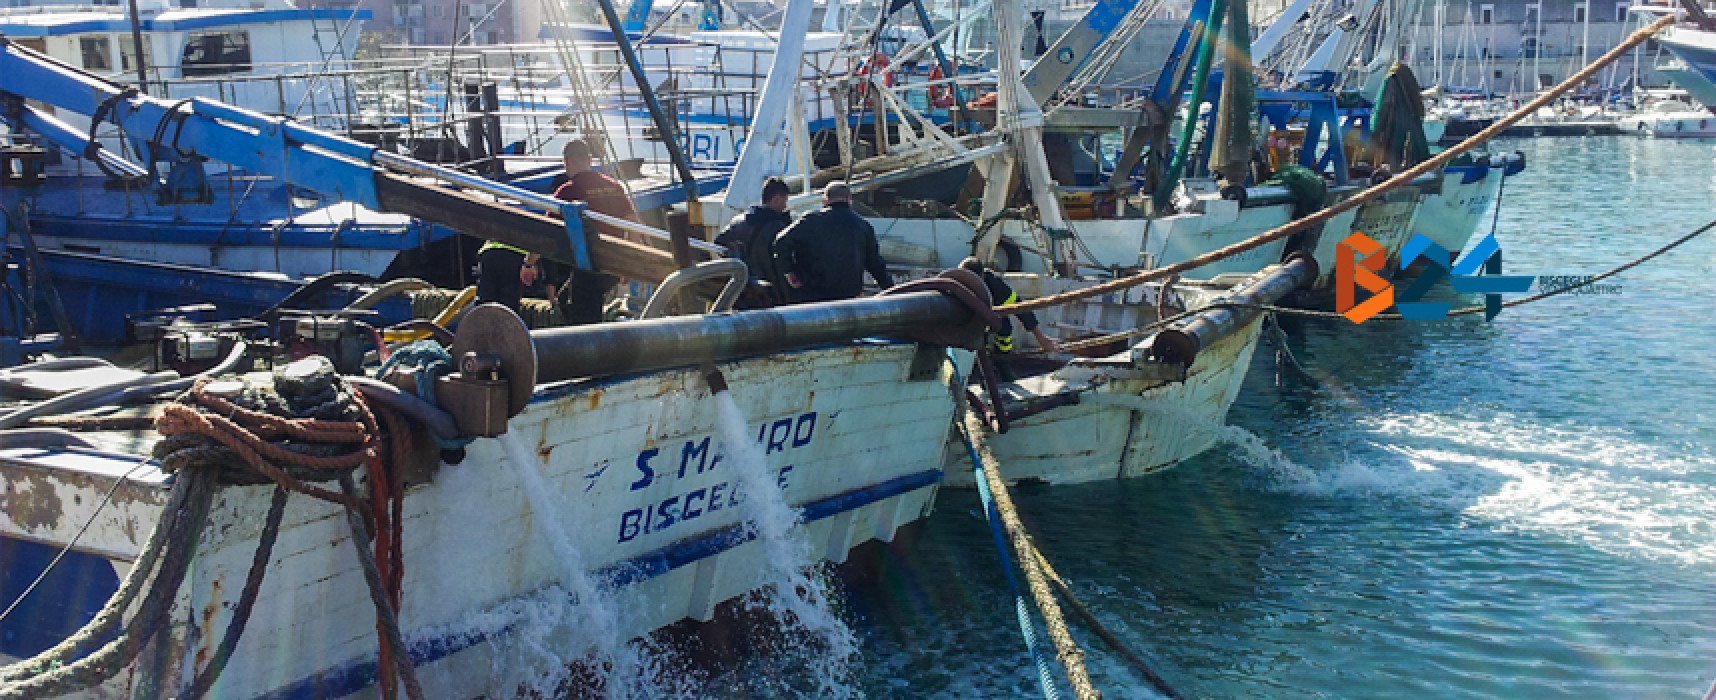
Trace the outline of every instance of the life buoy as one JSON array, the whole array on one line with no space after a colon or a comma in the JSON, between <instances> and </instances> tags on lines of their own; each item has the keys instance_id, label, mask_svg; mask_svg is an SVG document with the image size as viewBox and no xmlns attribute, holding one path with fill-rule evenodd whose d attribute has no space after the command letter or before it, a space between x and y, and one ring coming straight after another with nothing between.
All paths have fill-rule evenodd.
<instances>
[{"instance_id":1,"label":"life buoy","mask_svg":"<svg viewBox=\"0 0 1716 700\"><path fill-rule=\"evenodd\" d=\"M951 108L954 102L950 86L943 84L932 84L928 89L927 98L931 107L939 109ZM945 78L942 70L939 64L933 67L928 76L929 82L934 83Z\"/></svg>"},{"instance_id":2,"label":"life buoy","mask_svg":"<svg viewBox=\"0 0 1716 700\"><path fill-rule=\"evenodd\" d=\"M868 98L868 89L871 82L868 78L874 70L883 74L883 85L893 87L893 73L885 71L891 63L888 57L878 51L869 58L861 62L856 71L856 75L864 79L859 82L855 91L855 97L857 102L861 103Z\"/></svg>"}]
</instances>

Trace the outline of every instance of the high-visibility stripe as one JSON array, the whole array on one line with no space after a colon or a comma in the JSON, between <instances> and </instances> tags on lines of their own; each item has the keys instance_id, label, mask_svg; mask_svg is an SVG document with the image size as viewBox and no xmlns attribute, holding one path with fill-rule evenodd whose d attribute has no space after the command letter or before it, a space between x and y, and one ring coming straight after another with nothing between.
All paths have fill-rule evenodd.
<instances>
[{"instance_id":1,"label":"high-visibility stripe","mask_svg":"<svg viewBox=\"0 0 1716 700\"><path fill-rule=\"evenodd\" d=\"M512 251L529 256L529 252L521 248L492 240L486 242L479 249L478 254L496 249Z\"/></svg>"},{"instance_id":2,"label":"high-visibility stripe","mask_svg":"<svg viewBox=\"0 0 1716 700\"><path fill-rule=\"evenodd\" d=\"M1007 353L1012 352L1014 345L1014 338L1010 335L997 335L994 340L994 344L998 352Z\"/></svg>"}]
</instances>

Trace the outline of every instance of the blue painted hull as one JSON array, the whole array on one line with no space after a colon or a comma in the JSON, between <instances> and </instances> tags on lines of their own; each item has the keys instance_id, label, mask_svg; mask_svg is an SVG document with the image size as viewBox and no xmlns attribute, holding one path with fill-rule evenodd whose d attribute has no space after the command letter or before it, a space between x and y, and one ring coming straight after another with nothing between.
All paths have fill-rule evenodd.
<instances>
[{"instance_id":1,"label":"blue painted hull","mask_svg":"<svg viewBox=\"0 0 1716 700\"><path fill-rule=\"evenodd\" d=\"M280 302L306 281L252 273L241 273L179 265L128 260L93 254L59 251L42 251L42 260L63 299L69 321L83 340L98 345L126 344L126 316L137 312L203 303L214 304L216 312L198 315L197 321L233 320L252 317ZM354 301L361 293L351 285L340 285L303 303L302 309L339 309ZM401 299L395 299L376 308L390 323L407 319L411 313L408 304ZM0 322L8 331L18 328L18 302L0 304ZM38 332L55 331L45 300L37 298ZM15 271L7 281L13 290L23 290L23 281ZM22 250L15 248L10 251L14 262L22 262Z\"/></svg>"}]
</instances>

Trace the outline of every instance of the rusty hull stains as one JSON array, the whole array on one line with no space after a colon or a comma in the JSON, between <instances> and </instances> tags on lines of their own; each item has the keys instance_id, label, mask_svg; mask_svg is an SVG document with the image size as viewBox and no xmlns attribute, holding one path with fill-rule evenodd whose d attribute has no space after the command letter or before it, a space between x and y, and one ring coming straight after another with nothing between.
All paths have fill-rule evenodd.
<instances>
[{"instance_id":1,"label":"rusty hull stains","mask_svg":"<svg viewBox=\"0 0 1716 700\"><path fill-rule=\"evenodd\" d=\"M64 507L56 488L56 480L43 473L20 471L10 471L5 487L4 497L0 501L0 507L13 521L26 530L33 530L55 526L63 516Z\"/></svg>"}]
</instances>

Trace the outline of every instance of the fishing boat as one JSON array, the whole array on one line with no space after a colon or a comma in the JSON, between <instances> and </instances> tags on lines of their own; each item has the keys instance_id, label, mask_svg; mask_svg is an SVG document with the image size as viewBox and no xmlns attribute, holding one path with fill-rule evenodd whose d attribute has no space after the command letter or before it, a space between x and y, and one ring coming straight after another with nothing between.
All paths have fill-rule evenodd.
<instances>
[{"instance_id":1,"label":"fishing boat","mask_svg":"<svg viewBox=\"0 0 1716 700\"><path fill-rule=\"evenodd\" d=\"M982 335L968 284L766 311L662 317L665 301L716 277L729 280L713 308L729 310L744 268L715 260L677 273L668 253L584 228L584 207L203 98L182 105L134 93L12 42L0 42L6 93L101 121L104 103L150 134L174 127L178 149L380 212L406 213L448 228L477 232L572 265L655 281L657 298L639 320L531 330L504 306L481 306L464 314L451 334L418 320L394 330L439 336L436 350L389 340L380 298L423 286L395 282L367 292L248 272L39 250L25 225L18 259L40 278L52 256L85 267L83 286L133 287L129 304L109 302L86 317L107 319L170 293L249 299L290 288L270 323L219 314L200 324L186 308L166 322L147 324L150 372L79 358L13 369L0 383L31 398L0 418L0 472L10 494L0 506L0 543L8 592L39 584L8 620L0 652L27 663L0 671L0 692L31 697L92 694L348 695L414 675L440 692L473 695L515 691L512 680L484 674L512 651L537 644L529 615L545 611L594 636L567 646L569 663L590 657L625 683L637 668L616 660L632 639L681 620L708 620L726 600L774 585L789 598L809 590L799 571L881 540L927 515L941 472L953 408L947 345L976 346ZM26 219L20 206L51 181L44 148L10 143L1 190L9 228ZM279 450L279 429L345 466L279 475L262 464L305 465ZM214 465L196 461L186 435L212 437L210 415L237 422ZM365 380L365 350L409 354ZM121 598L96 615L112 595L142 591L139 609ZM91 150L107 167L126 167L125 157ZM304 401L334 413L310 424ZM331 294L333 308L317 306L307 288ZM341 493L330 477L345 477L360 496ZM65 299L125 299L80 294L67 283ZM119 657L94 649L117 637Z\"/></svg>"},{"instance_id":2,"label":"fishing boat","mask_svg":"<svg viewBox=\"0 0 1716 700\"><path fill-rule=\"evenodd\" d=\"M1069 363L1049 365L1036 374L974 390L993 420L1006 425L1006 431L987 440L1010 480L1065 484L1141 476L1159 471L1209 450L1223 437L1228 409L1237 397L1261 336L1265 314L1256 307L1277 301L1315 279L1315 264L1306 257L1247 275L1223 275L1209 280L1137 287L1125 292L1057 307L1041 315L1044 326L1067 337L1117 338L1094 346ZM1030 298L1081 288L1077 281L1026 275L1008 275L1009 282ZM974 472L963 454L953 454L945 465L948 487L974 487ZM1183 317L1133 342L1125 332L1176 317Z\"/></svg>"}]
</instances>

